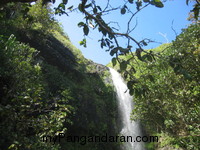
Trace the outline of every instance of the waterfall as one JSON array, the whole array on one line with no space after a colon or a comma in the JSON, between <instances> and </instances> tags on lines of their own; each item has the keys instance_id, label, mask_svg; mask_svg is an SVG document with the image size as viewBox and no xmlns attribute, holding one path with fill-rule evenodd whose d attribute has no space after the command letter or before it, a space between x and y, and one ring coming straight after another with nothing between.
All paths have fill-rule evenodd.
<instances>
[{"instance_id":1,"label":"waterfall","mask_svg":"<svg viewBox=\"0 0 200 150\"><path fill-rule=\"evenodd\" d=\"M142 136L141 133L140 127L138 122L134 122L130 120L130 115L134 107L133 100L132 102L133 97L129 94L129 91L125 82L121 76L118 72L111 68L110 69L109 67L113 82L116 90L119 109L120 115L120 120L122 123L122 128L120 132L121 135L126 136L132 136L134 141L136 137L137 136ZM122 149L125 150L145 150L144 145L144 143L140 142L126 142L122 144Z\"/></svg>"}]
</instances>

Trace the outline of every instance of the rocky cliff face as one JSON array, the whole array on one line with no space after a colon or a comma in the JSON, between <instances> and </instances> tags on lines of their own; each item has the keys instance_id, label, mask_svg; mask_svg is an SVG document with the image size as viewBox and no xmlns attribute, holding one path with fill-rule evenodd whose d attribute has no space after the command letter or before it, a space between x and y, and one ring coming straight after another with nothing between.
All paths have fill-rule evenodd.
<instances>
[{"instance_id":1,"label":"rocky cliff face","mask_svg":"<svg viewBox=\"0 0 200 150\"><path fill-rule=\"evenodd\" d=\"M63 74L63 77L71 83L64 86L73 92L73 97L74 101L69 104L75 108L75 114L69 117L72 122L72 124L67 123L65 126L67 127L67 135L83 135L87 136L94 135L103 135L108 134L113 135L117 135L116 130L117 126L116 124L117 110L117 106L112 85L112 83L109 72L109 68L105 66L86 59L84 57L78 58L77 54L74 54L70 48L66 46L55 37L51 35L45 36L41 35L41 33L37 31L31 31L27 32L22 31L18 31L18 38L20 41L28 44L39 51L37 58L42 64L46 64L49 67L44 67L44 73L46 77L46 81L50 87L50 91L53 93L57 93L61 88L59 84L53 82L55 81L59 82L60 77L56 75L52 77L52 73L51 70L57 70L59 74ZM116 143L92 143L96 145L97 149L102 149L103 146L106 149L117 149ZM83 149L79 146L64 143L61 147L70 147L75 150L76 149ZM94 145L87 145L89 150ZM53 95L56 97L56 94ZM78 55L82 55L81 53Z\"/></svg>"}]
</instances>

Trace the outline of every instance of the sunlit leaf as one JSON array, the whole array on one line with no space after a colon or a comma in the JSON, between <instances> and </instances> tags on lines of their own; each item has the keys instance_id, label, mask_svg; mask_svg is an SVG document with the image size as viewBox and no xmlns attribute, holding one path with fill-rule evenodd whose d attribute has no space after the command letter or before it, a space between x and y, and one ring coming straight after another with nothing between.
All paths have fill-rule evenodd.
<instances>
[{"instance_id":1,"label":"sunlit leaf","mask_svg":"<svg viewBox=\"0 0 200 150\"><path fill-rule=\"evenodd\" d=\"M65 6L62 2L61 5L60 3L58 7L63 9L64 10L65 10Z\"/></svg>"},{"instance_id":2,"label":"sunlit leaf","mask_svg":"<svg viewBox=\"0 0 200 150\"><path fill-rule=\"evenodd\" d=\"M83 40L79 42L80 45L86 47L86 39L84 38Z\"/></svg>"},{"instance_id":3,"label":"sunlit leaf","mask_svg":"<svg viewBox=\"0 0 200 150\"><path fill-rule=\"evenodd\" d=\"M154 0L154 2L155 6L160 8L164 7L163 3L159 0Z\"/></svg>"}]
</instances>

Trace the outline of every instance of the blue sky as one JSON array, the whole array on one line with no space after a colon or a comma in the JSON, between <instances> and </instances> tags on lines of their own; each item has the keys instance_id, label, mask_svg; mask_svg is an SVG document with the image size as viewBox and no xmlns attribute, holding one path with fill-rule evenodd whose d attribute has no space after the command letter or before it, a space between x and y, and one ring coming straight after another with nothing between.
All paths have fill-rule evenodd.
<instances>
[{"instance_id":1,"label":"blue sky","mask_svg":"<svg viewBox=\"0 0 200 150\"><path fill-rule=\"evenodd\" d=\"M189 11L193 8L191 3L188 7L185 0L169 0L164 3L164 8L157 8L153 6L147 7L139 13L137 15L133 21L132 26L134 26L136 22L137 17L137 26L135 30L131 34L135 39L140 40L144 38L148 38L155 41L160 42L158 43L151 44L143 48L150 49L156 47L160 45L160 43L165 43L170 42L175 39L176 36L174 32L171 27L175 29L178 34L180 33L182 28L186 28L190 23L187 19ZM106 65L110 62L112 58L109 53L110 52L105 52L105 49L101 49L100 44L98 41L102 36L97 31L93 31L93 29L90 29L90 33L87 39L87 49L79 45L79 41L80 41L84 38L82 28L80 28L76 25L81 21L82 21L84 16L79 12L69 13L69 16L64 15L62 16L56 16L56 18L63 26L64 30L68 35L73 45L80 49L85 57L94 61L94 62ZM119 10L105 16L107 22L111 21L115 21L119 22L120 32L125 32L126 30L128 18L126 15L121 15ZM116 3L116 0L111 0L111 3L115 6L119 6L123 0L118 0L118 3ZM72 5L76 5L79 1L69 0L67 7ZM123 38L119 41L123 45L127 44L126 43ZM99 0L100 5L104 5L105 0ZM135 5L132 4L133 10L135 9Z\"/></svg>"}]
</instances>

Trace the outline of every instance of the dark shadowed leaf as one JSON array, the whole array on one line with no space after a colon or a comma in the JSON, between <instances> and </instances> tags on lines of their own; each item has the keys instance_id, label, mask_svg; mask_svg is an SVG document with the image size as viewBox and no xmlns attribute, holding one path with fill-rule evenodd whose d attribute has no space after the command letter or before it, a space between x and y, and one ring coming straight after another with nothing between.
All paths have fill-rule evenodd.
<instances>
[{"instance_id":1,"label":"dark shadowed leaf","mask_svg":"<svg viewBox=\"0 0 200 150\"><path fill-rule=\"evenodd\" d=\"M118 49L116 48L115 48L111 50L110 55L113 56L116 52L117 54Z\"/></svg>"},{"instance_id":2,"label":"dark shadowed leaf","mask_svg":"<svg viewBox=\"0 0 200 150\"><path fill-rule=\"evenodd\" d=\"M148 75L148 79L149 78L151 82L154 82L154 77L152 75Z\"/></svg>"},{"instance_id":3,"label":"dark shadowed leaf","mask_svg":"<svg viewBox=\"0 0 200 150\"><path fill-rule=\"evenodd\" d=\"M117 62L116 58L112 58L112 63L114 67L117 63Z\"/></svg>"},{"instance_id":4,"label":"dark shadowed leaf","mask_svg":"<svg viewBox=\"0 0 200 150\"><path fill-rule=\"evenodd\" d=\"M126 70L127 66L127 62L125 61L124 61L120 63L120 70L122 71Z\"/></svg>"},{"instance_id":5,"label":"dark shadowed leaf","mask_svg":"<svg viewBox=\"0 0 200 150\"><path fill-rule=\"evenodd\" d=\"M83 22L79 22L78 25L78 27L81 27L85 25L85 23Z\"/></svg>"},{"instance_id":6,"label":"dark shadowed leaf","mask_svg":"<svg viewBox=\"0 0 200 150\"><path fill-rule=\"evenodd\" d=\"M79 4L78 8L80 12L83 12L82 4Z\"/></svg>"},{"instance_id":7,"label":"dark shadowed leaf","mask_svg":"<svg viewBox=\"0 0 200 150\"><path fill-rule=\"evenodd\" d=\"M66 9L72 10L73 6L73 5L69 7Z\"/></svg>"},{"instance_id":8,"label":"dark shadowed leaf","mask_svg":"<svg viewBox=\"0 0 200 150\"><path fill-rule=\"evenodd\" d=\"M63 0L63 4L67 4L68 2L68 0Z\"/></svg>"},{"instance_id":9,"label":"dark shadowed leaf","mask_svg":"<svg viewBox=\"0 0 200 150\"><path fill-rule=\"evenodd\" d=\"M136 73L136 69L133 67L131 67L130 71L134 73Z\"/></svg>"},{"instance_id":10,"label":"dark shadowed leaf","mask_svg":"<svg viewBox=\"0 0 200 150\"><path fill-rule=\"evenodd\" d=\"M124 6L121 10L121 14L125 14L126 12L126 8Z\"/></svg>"},{"instance_id":11,"label":"dark shadowed leaf","mask_svg":"<svg viewBox=\"0 0 200 150\"><path fill-rule=\"evenodd\" d=\"M92 6L92 4L89 4L84 7L87 8L88 8Z\"/></svg>"},{"instance_id":12,"label":"dark shadowed leaf","mask_svg":"<svg viewBox=\"0 0 200 150\"><path fill-rule=\"evenodd\" d=\"M102 11L101 7L99 6L95 6L101 11Z\"/></svg>"},{"instance_id":13,"label":"dark shadowed leaf","mask_svg":"<svg viewBox=\"0 0 200 150\"><path fill-rule=\"evenodd\" d=\"M124 53L128 53L129 52L129 48L125 48L119 47L120 52Z\"/></svg>"},{"instance_id":14,"label":"dark shadowed leaf","mask_svg":"<svg viewBox=\"0 0 200 150\"><path fill-rule=\"evenodd\" d=\"M189 1L190 0L186 0L186 4L188 5Z\"/></svg>"},{"instance_id":15,"label":"dark shadowed leaf","mask_svg":"<svg viewBox=\"0 0 200 150\"><path fill-rule=\"evenodd\" d=\"M130 1L128 2L132 4L133 2L133 0L127 0Z\"/></svg>"},{"instance_id":16,"label":"dark shadowed leaf","mask_svg":"<svg viewBox=\"0 0 200 150\"><path fill-rule=\"evenodd\" d=\"M127 85L128 89L132 89L134 83L132 81L128 81Z\"/></svg>"},{"instance_id":17,"label":"dark shadowed leaf","mask_svg":"<svg viewBox=\"0 0 200 150\"><path fill-rule=\"evenodd\" d=\"M194 12L194 17L197 21L198 20L200 7L197 3L192 11Z\"/></svg>"},{"instance_id":18,"label":"dark shadowed leaf","mask_svg":"<svg viewBox=\"0 0 200 150\"><path fill-rule=\"evenodd\" d=\"M141 56L141 54L142 50L138 48L136 50L136 57L137 55L138 59L143 60Z\"/></svg>"},{"instance_id":19,"label":"dark shadowed leaf","mask_svg":"<svg viewBox=\"0 0 200 150\"><path fill-rule=\"evenodd\" d=\"M85 35L88 35L89 31L89 29L87 25L84 25L84 26L83 30Z\"/></svg>"},{"instance_id":20,"label":"dark shadowed leaf","mask_svg":"<svg viewBox=\"0 0 200 150\"><path fill-rule=\"evenodd\" d=\"M97 8L95 8L97 7L93 8L93 13L96 14L97 12Z\"/></svg>"}]
</instances>

